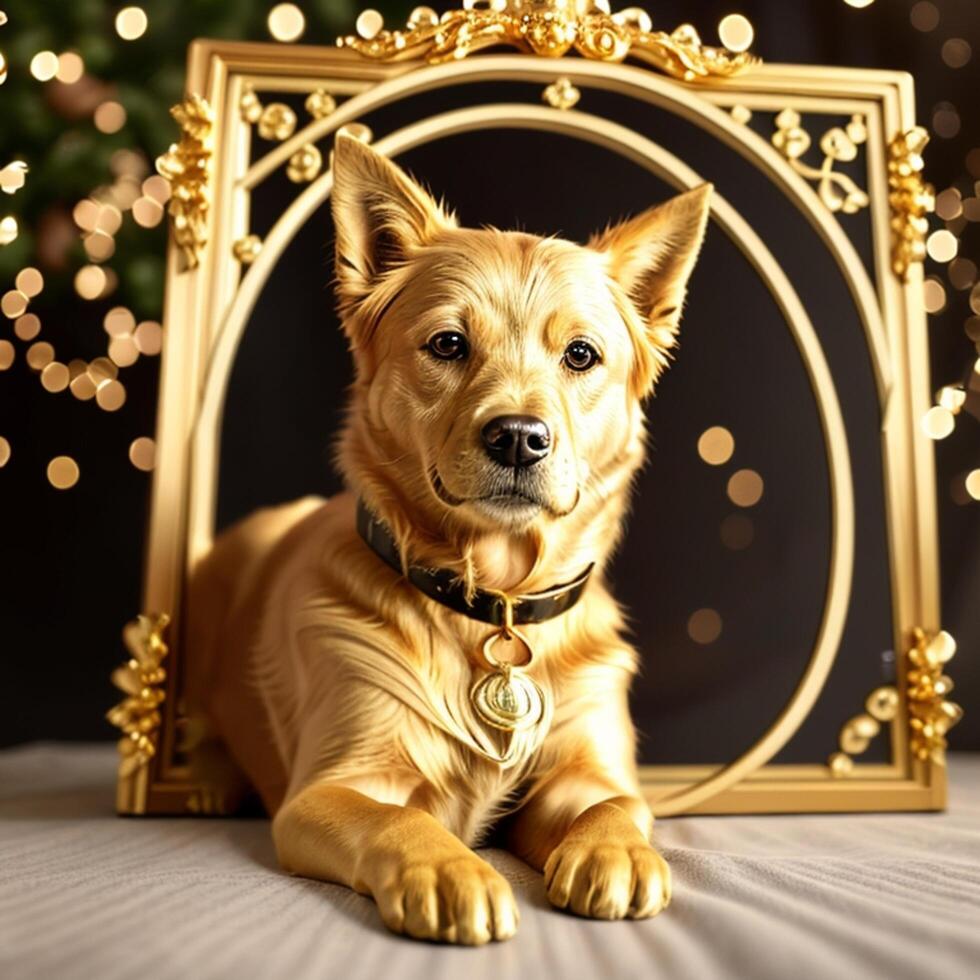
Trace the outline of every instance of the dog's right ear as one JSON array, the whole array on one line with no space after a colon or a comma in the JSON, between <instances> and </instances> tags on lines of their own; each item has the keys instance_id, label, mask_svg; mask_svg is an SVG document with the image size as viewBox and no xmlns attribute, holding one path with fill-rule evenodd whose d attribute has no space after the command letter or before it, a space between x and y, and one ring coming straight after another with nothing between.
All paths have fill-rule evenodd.
<instances>
[{"instance_id":1,"label":"dog's right ear","mask_svg":"<svg viewBox=\"0 0 980 980\"><path fill-rule=\"evenodd\" d=\"M362 141L340 133L336 138L333 154L333 188L331 194L332 211L336 232L336 270L341 309L348 310L358 305L378 284L386 273L411 257L413 251L430 242L439 232L456 226L454 218L402 170Z\"/></svg>"}]
</instances>

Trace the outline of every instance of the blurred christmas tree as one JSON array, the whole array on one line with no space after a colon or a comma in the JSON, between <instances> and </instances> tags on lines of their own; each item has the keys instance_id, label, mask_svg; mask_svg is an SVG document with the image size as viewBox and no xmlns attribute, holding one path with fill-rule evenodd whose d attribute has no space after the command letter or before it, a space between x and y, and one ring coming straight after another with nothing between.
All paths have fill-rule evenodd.
<instances>
[{"instance_id":1,"label":"blurred christmas tree","mask_svg":"<svg viewBox=\"0 0 980 980\"><path fill-rule=\"evenodd\" d=\"M150 213L141 226L131 208L155 159L177 136L168 109L182 97L186 46L196 37L271 41L269 19L275 0L142 0L137 7L101 0L0 0L7 22L0 16L0 170L17 160L27 164L26 182L11 195L0 197L0 218L13 217L17 235L0 247L0 292L11 287L19 269L34 265L44 274L46 307L69 298L77 269L89 263L113 268L103 293L141 317L160 316L166 224ZM298 4L305 22L300 42L326 44L351 29L357 15L355 0L307 0ZM108 234L90 236L94 210L76 212L77 203L90 199L111 205ZM407 3L380 3L381 10L404 18ZM12 223L8 222L0 243L11 238Z\"/></svg>"}]
</instances>

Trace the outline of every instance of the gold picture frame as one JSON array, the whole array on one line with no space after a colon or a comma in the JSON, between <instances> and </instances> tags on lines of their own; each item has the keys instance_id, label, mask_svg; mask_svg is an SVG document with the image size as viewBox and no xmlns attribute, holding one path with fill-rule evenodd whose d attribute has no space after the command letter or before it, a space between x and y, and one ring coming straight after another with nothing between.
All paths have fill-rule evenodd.
<instances>
[{"instance_id":1,"label":"gold picture frame","mask_svg":"<svg viewBox=\"0 0 980 980\"><path fill-rule=\"evenodd\" d=\"M870 693L843 728L824 765L767 765L808 714L833 663L850 592L855 523L846 435L829 370L804 308L782 270L752 227L719 195L711 216L743 250L777 301L803 355L818 402L831 478L833 530L827 602L814 653L793 698L754 746L730 765L643 767L643 785L657 814L936 809L946 805L945 732L959 717L943 667L955 648L940 624L933 448L919 423L931 405L922 264L931 191L921 177L924 133L915 126L912 77L896 72L760 64L753 58L702 47L692 28L654 35L647 26L600 19L570 25L579 57L569 57L505 15L483 10L469 32L459 33L473 11L456 11L453 35L431 23L344 41L337 49L260 43L196 42L190 48L185 101L173 111L182 137L157 164L172 188L157 445L142 614L124 633L131 659L113 675L126 697L109 715L122 730L117 809L126 814L221 813L225 808L220 787L195 784L180 754L181 609L187 572L209 547L214 523L220 410L238 339L264 282L293 234L330 191L329 161L316 146L343 125L358 133L358 119L371 109L438 87L490 80L514 80L539 86L541 102L472 105L422 119L376 140L378 150L392 155L445 134L503 124L565 133L615 150L679 187L693 186L700 177L668 151L622 125L587 112L581 96L591 90L613 91L677 114L741 154L804 214L840 268L863 325L879 398L897 681ZM250 192L283 167L300 190L263 241L250 231ZM872 281L836 215L867 208L871 223L876 277ZM803 163L810 127L819 116L851 118L851 126L826 131L822 168ZM891 763L863 764L857 756L880 729L891 742ZM299 129L292 109L266 99L275 93L304 94L309 118ZM777 112L776 130L769 141L744 124L752 112ZM253 125L273 134L273 148L253 162L248 152ZM837 160L850 160L861 148L865 183L836 169ZM517 53L472 53L490 43L515 46Z\"/></svg>"}]
</instances>

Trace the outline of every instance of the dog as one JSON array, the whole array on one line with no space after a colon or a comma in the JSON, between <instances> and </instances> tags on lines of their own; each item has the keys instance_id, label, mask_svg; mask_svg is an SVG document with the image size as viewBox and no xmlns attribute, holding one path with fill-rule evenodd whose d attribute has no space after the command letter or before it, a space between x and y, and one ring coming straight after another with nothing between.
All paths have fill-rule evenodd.
<instances>
[{"instance_id":1,"label":"dog","mask_svg":"<svg viewBox=\"0 0 980 980\"><path fill-rule=\"evenodd\" d=\"M253 514L221 534L189 580L187 700L269 811L278 861L287 872L344 885L373 898L388 928L415 938L473 945L513 936L520 914L508 881L472 850L492 825L500 828L509 849L543 875L549 901L558 908L600 919L653 917L669 904L670 868L649 842L653 818L639 786L627 694L639 657L625 638L624 614L603 581L604 569L619 537L634 476L645 459L645 402L672 357L687 286L705 233L712 186L705 184L598 233L584 246L560 238L461 227L452 213L396 165L351 136L337 135L332 160L338 308L356 369L336 458L348 490L330 499L309 498Z\"/></svg>"}]
</instances>

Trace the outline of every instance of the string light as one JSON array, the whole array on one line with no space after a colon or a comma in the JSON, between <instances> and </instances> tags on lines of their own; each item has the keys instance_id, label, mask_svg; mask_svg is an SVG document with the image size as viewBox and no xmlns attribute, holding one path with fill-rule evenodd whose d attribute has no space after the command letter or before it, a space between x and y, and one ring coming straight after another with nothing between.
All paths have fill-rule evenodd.
<instances>
[{"instance_id":1,"label":"string light","mask_svg":"<svg viewBox=\"0 0 980 980\"><path fill-rule=\"evenodd\" d=\"M758 473L750 469L744 469L736 472L730 478L727 485L727 492L730 500L738 506L746 508L754 506L761 500L764 490L764 481Z\"/></svg>"},{"instance_id":2,"label":"string light","mask_svg":"<svg viewBox=\"0 0 980 980\"><path fill-rule=\"evenodd\" d=\"M955 426L955 420L952 412L939 404L929 409L922 418L922 428L928 438L935 440L943 440L951 434Z\"/></svg>"},{"instance_id":3,"label":"string light","mask_svg":"<svg viewBox=\"0 0 980 980\"><path fill-rule=\"evenodd\" d=\"M962 38L951 38L944 42L941 51L942 60L948 67L956 69L964 67L971 61L972 51L970 44Z\"/></svg>"},{"instance_id":4,"label":"string light","mask_svg":"<svg viewBox=\"0 0 980 980\"><path fill-rule=\"evenodd\" d=\"M117 132L126 124L126 113L124 108L120 103L113 101L102 102L96 109L93 118L96 128L103 133L110 134Z\"/></svg>"},{"instance_id":5,"label":"string light","mask_svg":"<svg viewBox=\"0 0 980 980\"><path fill-rule=\"evenodd\" d=\"M701 645L708 645L716 641L722 632L722 619L716 610L707 608L697 610L688 620L687 630L690 637L693 641Z\"/></svg>"},{"instance_id":6,"label":"string light","mask_svg":"<svg viewBox=\"0 0 980 980\"><path fill-rule=\"evenodd\" d=\"M980 501L980 469L974 469L965 477L965 488L970 497L975 500Z\"/></svg>"},{"instance_id":7,"label":"string light","mask_svg":"<svg viewBox=\"0 0 980 980\"><path fill-rule=\"evenodd\" d=\"M30 63L30 71L33 77L39 81L45 82L54 78L58 72L59 66L59 61L58 57L54 52L45 50L35 54Z\"/></svg>"},{"instance_id":8,"label":"string light","mask_svg":"<svg viewBox=\"0 0 980 980\"><path fill-rule=\"evenodd\" d=\"M64 84L74 84L80 80L84 73L84 62L79 54L69 51L58 56L58 66L55 78Z\"/></svg>"},{"instance_id":9,"label":"string light","mask_svg":"<svg viewBox=\"0 0 980 980\"><path fill-rule=\"evenodd\" d=\"M122 40L131 41L140 38L148 28L148 19L144 10L136 5L121 9L115 19L116 32Z\"/></svg>"},{"instance_id":10,"label":"string light","mask_svg":"<svg viewBox=\"0 0 980 980\"><path fill-rule=\"evenodd\" d=\"M369 41L373 39L380 33L384 25L383 15L378 11L370 8L362 11L359 15L355 23L355 29L359 36L365 40Z\"/></svg>"},{"instance_id":11,"label":"string light","mask_svg":"<svg viewBox=\"0 0 980 980\"><path fill-rule=\"evenodd\" d=\"M718 32L723 45L729 50L737 53L747 51L751 46L754 39L754 29L750 21L744 16L740 14L731 14L724 17L719 23Z\"/></svg>"},{"instance_id":12,"label":"string light","mask_svg":"<svg viewBox=\"0 0 980 980\"><path fill-rule=\"evenodd\" d=\"M923 283L923 296L925 311L934 315L940 313L945 309L946 303L946 291L942 283L936 277L930 277Z\"/></svg>"},{"instance_id":13,"label":"string light","mask_svg":"<svg viewBox=\"0 0 980 980\"><path fill-rule=\"evenodd\" d=\"M24 186L28 169L27 164L22 161L13 161L0 170L0 188L3 192L11 195Z\"/></svg>"},{"instance_id":14,"label":"string light","mask_svg":"<svg viewBox=\"0 0 980 980\"><path fill-rule=\"evenodd\" d=\"M295 5L291 3L281 3L272 8L268 16L267 22L268 30L274 39L283 42L292 42L297 40L303 33L305 29L305 18L301 10Z\"/></svg>"},{"instance_id":15,"label":"string light","mask_svg":"<svg viewBox=\"0 0 980 980\"><path fill-rule=\"evenodd\" d=\"M69 489L77 483L80 475L78 464L69 456L57 456L50 461L47 467L47 479L55 489Z\"/></svg>"},{"instance_id":16,"label":"string light","mask_svg":"<svg viewBox=\"0 0 980 980\"><path fill-rule=\"evenodd\" d=\"M129 448L129 459L133 466L142 471L150 471L154 469L156 449L154 439L147 437L140 437L133 440Z\"/></svg>"},{"instance_id":17,"label":"string light","mask_svg":"<svg viewBox=\"0 0 980 980\"><path fill-rule=\"evenodd\" d=\"M699 455L704 462L710 465L717 466L726 463L734 453L735 444L731 433L725 428L721 426L714 426L704 431L698 441L697 447Z\"/></svg>"},{"instance_id":18,"label":"string light","mask_svg":"<svg viewBox=\"0 0 980 980\"><path fill-rule=\"evenodd\" d=\"M946 229L941 229L932 233L927 240L927 251L930 258L939 263L949 262L956 257L958 249L958 238Z\"/></svg>"},{"instance_id":19,"label":"string light","mask_svg":"<svg viewBox=\"0 0 980 980\"><path fill-rule=\"evenodd\" d=\"M939 11L935 4L927 0L920 0L910 9L910 18L912 25L915 29L925 33L935 30L940 21Z\"/></svg>"}]
</instances>

